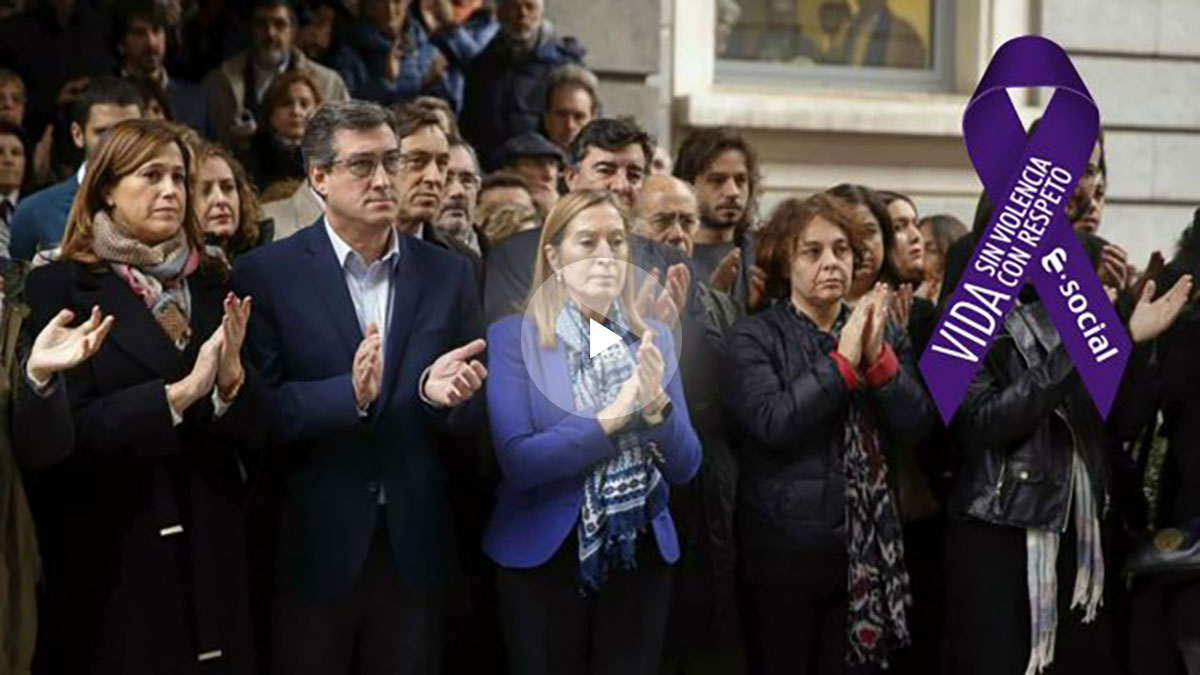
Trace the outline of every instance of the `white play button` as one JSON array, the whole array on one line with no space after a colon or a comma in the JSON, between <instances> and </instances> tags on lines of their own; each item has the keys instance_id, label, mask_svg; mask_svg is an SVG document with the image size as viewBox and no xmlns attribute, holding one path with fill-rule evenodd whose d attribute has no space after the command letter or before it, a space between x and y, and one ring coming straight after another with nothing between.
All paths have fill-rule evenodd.
<instances>
[{"instance_id":1,"label":"white play button","mask_svg":"<svg viewBox=\"0 0 1200 675\"><path fill-rule=\"evenodd\" d=\"M589 334L590 354L589 358L594 358L599 354L615 344L621 343L622 339L619 335L608 329L593 319L589 319Z\"/></svg>"}]
</instances>

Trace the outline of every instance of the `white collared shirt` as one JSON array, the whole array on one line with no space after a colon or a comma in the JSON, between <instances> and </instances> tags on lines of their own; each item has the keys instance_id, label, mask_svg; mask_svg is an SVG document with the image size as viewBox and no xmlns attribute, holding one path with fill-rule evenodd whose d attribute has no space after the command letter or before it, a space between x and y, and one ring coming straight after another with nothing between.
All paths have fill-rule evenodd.
<instances>
[{"instance_id":1,"label":"white collared shirt","mask_svg":"<svg viewBox=\"0 0 1200 675\"><path fill-rule=\"evenodd\" d=\"M326 218L324 225L339 264L343 271L344 279L353 303L362 335L366 335L368 323L376 323L383 346L380 353L380 366L382 370L386 354L387 336L389 331L394 294L393 273L400 257L398 232L392 228L387 249L382 257L368 265L359 253L353 250L333 229ZM377 496L377 504L383 506L387 501L385 488L380 484ZM366 413L360 409L360 415L365 417Z\"/></svg>"},{"instance_id":2,"label":"white collared shirt","mask_svg":"<svg viewBox=\"0 0 1200 675\"><path fill-rule=\"evenodd\" d=\"M381 258L368 265L359 253L355 251L342 239L325 218L324 225L342 272L355 309L360 329L365 337L368 324L375 323L385 346L390 323L394 292L392 280L394 270L400 256L398 235L393 227L387 250Z\"/></svg>"}]
</instances>

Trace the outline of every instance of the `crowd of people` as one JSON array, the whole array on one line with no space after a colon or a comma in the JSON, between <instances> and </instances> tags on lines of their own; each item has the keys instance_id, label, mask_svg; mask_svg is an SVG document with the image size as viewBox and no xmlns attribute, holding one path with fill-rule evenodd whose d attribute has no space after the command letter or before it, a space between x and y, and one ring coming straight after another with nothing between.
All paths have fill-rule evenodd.
<instances>
[{"instance_id":1,"label":"crowd of people","mask_svg":"<svg viewBox=\"0 0 1200 675\"><path fill-rule=\"evenodd\" d=\"M1109 673L1200 674L1200 580L1193 575L1200 530L1200 463L1192 455L1199 312L1191 303L1193 275L1200 269L1200 217L1182 232L1174 257L1135 266L1118 244L1101 237L1107 175L1102 138L1064 210L1136 345L1111 415L1100 419L1035 291L1025 288L950 425L940 422L916 364L992 212L983 196L971 228L886 187L847 183L785 199L760 216L763 176L755 147L733 128L692 129L671 152L622 111L605 111L579 42L556 34L542 0L412 0L203 2L50 0L0 22L0 291L0 671L22 674L305 673L719 674L868 673ZM588 347L596 323L621 339L598 353Z\"/></svg>"}]
</instances>

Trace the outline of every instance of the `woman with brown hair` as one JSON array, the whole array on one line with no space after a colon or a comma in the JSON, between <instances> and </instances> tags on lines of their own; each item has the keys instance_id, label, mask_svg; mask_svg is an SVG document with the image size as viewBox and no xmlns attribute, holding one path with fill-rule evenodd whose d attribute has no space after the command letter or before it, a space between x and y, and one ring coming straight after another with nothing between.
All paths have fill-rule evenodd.
<instances>
[{"instance_id":1,"label":"woman with brown hair","mask_svg":"<svg viewBox=\"0 0 1200 675\"><path fill-rule=\"evenodd\" d=\"M254 374L242 364L240 353L251 306L229 293L226 264L205 254L203 235L189 196L194 161L187 143L173 126L146 120L130 120L112 127L89 159L88 172L74 200L59 261L31 272L25 293L32 313L27 326L34 335L64 308L83 318L96 307L113 318L111 336L90 360L66 373L65 384L76 439L71 452L54 464L29 474L30 499L39 531L45 568L45 595L36 671L91 674L252 673L255 669L242 524L245 474L239 455L255 449L261 413Z\"/></svg>"},{"instance_id":2,"label":"woman with brown hair","mask_svg":"<svg viewBox=\"0 0 1200 675\"><path fill-rule=\"evenodd\" d=\"M195 198L193 202L197 218L209 244L216 247L220 257L230 262L240 254L271 241L273 237L273 220L260 221L259 200L253 185L242 166L225 147L213 144L203 143L195 147L197 172L194 184Z\"/></svg>"},{"instance_id":3,"label":"woman with brown hair","mask_svg":"<svg viewBox=\"0 0 1200 675\"><path fill-rule=\"evenodd\" d=\"M897 269L893 253L895 241L895 228L890 214L877 191L864 186L852 184L840 184L826 191L827 195L834 198L836 205L845 211L857 240L861 242L859 258L856 263L851 284L845 299L852 305L861 297L872 290L878 282L882 281L894 287L902 277Z\"/></svg>"},{"instance_id":4,"label":"woman with brown hair","mask_svg":"<svg viewBox=\"0 0 1200 675\"><path fill-rule=\"evenodd\" d=\"M805 200L789 199L778 206L759 235L756 258L766 274L766 295L775 300L768 308L733 325L727 344L727 401L741 435L737 444L740 463L737 520L747 650L753 673L847 673L847 662L865 669L887 662L890 655L909 641L906 614L911 603L896 501L890 482L888 455L894 445L920 436L932 421L932 409L917 378L906 334L887 319L890 289L880 283L862 294L852 310L846 302L861 250L857 230L843 208L823 193Z\"/></svg>"},{"instance_id":5,"label":"woman with brown hair","mask_svg":"<svg viewBox=\"0 0 1200 675\"><path fill-rule=\"evenodd\" d=\"M264 190L276 182L306 177L300 145L308 120L322 102L321 90L308 72L298 69L280 75L271 85L263 97L256 131L241 158L258 188Z\"/></svg>"},{"instance_id":6,"label":"woman with brown hair","mask_svg":"<svg viewBox=\"0 0 1200 675\"><path fill-rule=\"evenodd\" d=\"M489 414L496 455L503 476L494 512L484 537L484 550L499 567L497 584L511 671L525 675L572 673L649 675L658 672L668 613L672 565L680 551L668 504L667 484L690 481L700 465L700 445L687 414L670 329L640 317L634 300L630 218L615 197L607 191L579 191L562 198L551 211L543 228L533 278L534 289L527 314L506 317L489 326ZM621 339L598 353L588 346L598 325Z\"/></svg>"}]
</instances>

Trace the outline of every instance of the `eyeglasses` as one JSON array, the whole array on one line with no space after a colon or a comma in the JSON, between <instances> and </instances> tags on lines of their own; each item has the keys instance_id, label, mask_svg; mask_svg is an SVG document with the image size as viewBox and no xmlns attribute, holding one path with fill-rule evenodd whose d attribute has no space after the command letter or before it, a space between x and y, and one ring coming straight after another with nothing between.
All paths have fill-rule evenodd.
<instances>
[{"instance_id":1,"label":"eyeglasses","mask_svg":"<svg viewBox=\"0 0 1200 675\"><path fill-rule=\"evenodd\" d=\"M342 160L331 161L331 166L343 165L352 176L361 179L372 177L381 163L387 175L396 175L400 171L404 156L398 150L386 152L382 155L358 155Z\"/></svg>"}]
</instances>

